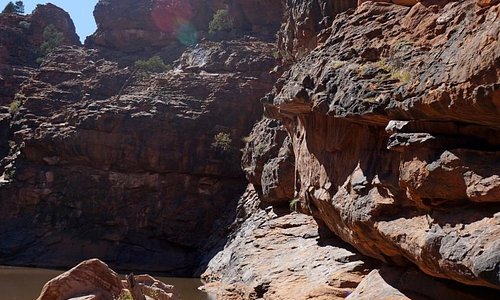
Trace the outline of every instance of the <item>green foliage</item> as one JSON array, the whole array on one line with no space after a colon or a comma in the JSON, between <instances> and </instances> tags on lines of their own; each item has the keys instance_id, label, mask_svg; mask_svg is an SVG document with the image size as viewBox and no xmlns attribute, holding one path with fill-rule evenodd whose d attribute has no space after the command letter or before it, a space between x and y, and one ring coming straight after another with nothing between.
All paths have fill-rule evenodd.
<instances>
[{"instance_id":1,"label":"green foliage","mask_svg":"<svg viewBox=\"0 0 500 300\"><path fill-rule=\"evenodd\" d=\"M297 209L300 203L300 198L296 198L292 200L289 203L289 207L291 211L297 211Z\"/></svg>"},{"instance_id":2,"label":"green foliage","mask_svg":"<svg viewBox=\"0 0 500 300\"><path fill-rule=\"evenodd\" d=\"M380 69L390 74L390 78L394 80L397 80L402 83L405 84L409 83L411 81L412 77L411 73L408 71L403 69L399 69L393 66L388 65L385 60L381 60L375 63L375 65Z\"/></svg>"},{"instance_id":3,"label":"green foliage","mask_svg":"<svg viewBox=\"0 0 500 300\"><path fill-rule=\"evenodd\" d=\"M9 169L4 172L4 179L10 181L15 179L16 173L16 169L12 167L12 168Z\"/></svg>"},{"instance_id":4,"label":"green foliage","mask_svg":"<svg viewBox=\"0 0 500 300\"><path fill-rule=\"evenodd\" d=\"M27 98L26 97L26 96L21 93L16 93L14 99L9 105L9 112L12 114L16 113L22 105Z\"/></svg>"},{"instance_id":5,"label":"green foliage","mask_svg":"<svg viewBox=\"0 0 500 300\"><path fill-rule=\"evenodd\" d=\"M13 2L9 2L5 7L2 12L3 13L8 13L12 14L15 13L15 4Z\"/></svg>"},{"instance_id":6,"label":"green foliage","mask_svg":"<svg viewBox=\"0 0 500 300\"><path fill-rule=\"evenodd\" d=\"M139 60L134 63L136 69L139 73L140 74L159 73L167 71L171 69L171 65L165 64L163 60L158 56L154 56L147 60Z\"/></svg>"},{"instance_id":7,"label":"green foliage","mask_svg":"<svg viewBox=\"0 0 500 300\"><path fill-rule=\"evenodd\" d=\"M411 78L411 73L405 70L396 70L396 69L391 72L391 78L399 81L405 84L410 82Z\"/></svg>"},{"instance_id":8,"label":"green foliage","mask_svg":"<svg viewBox=\"0 0 500 300\"><path fill-rule=\"evenodd\" d=\"M209 24L209 33L213 33L221 31L227 31L231 30L234 26L234 22L233 20L226 9L217 10L212 19Z\"/></svg>"},{"instance_id":9,"label":"green foliage","mask_svg":"<svg viewBox=\"0 0 500 300\"><path fill-rule=\"evenodd\" d=\"M127 289L123 289L125 290L122 290L118 298L118 300L134 300L132 295L130 291Z\"/></svg>"},{"instance_id":10,"label":"green foliage","mask_svg":"<svg viewBox=\"0 0 500 300\"><path fill-rule=\"evenodd\" d=\"M17 14L24 14L25 10L23 1L16 1L15 4L15 9Z\"/></svg>"},{"instance_id":11,"label":"green foliage","mask_svg":"<svg viewBox=\"0 0 500 300\"><path fill-rule=\"evenodd\" d=\"M229 133L221 132L217 134L214 137L213 143L211 144L212 148L219 150L223 152L230 152L232 149L231 143L232 141L231 137Z\"/></svg>"},{"instance_id":12,"label":"green foliage","mask_svg":"<svg viewBox=\"0 0 500 300\"><path fill-rule=\"evenodd\" d=\"M15 4L13 2L9 2L5 7L2 12L2 13L19 14L24 14L24 5L23 1L16 1Z\"/></svg>"},{"instance_id":13,"label":"green foliage","mask_svg":"<svg viewBox=\"0 0 500 300\"><path fill-rule=\"evenodd\" d=\"M60 33L52 23L44 28L43 35L44 40L40 47L39 52L40 56L37 60L38 63L41 63L46 56L56 48L62 44L64 40L64 35L61 31Z\"/></svg>"},{"instance_id":14,"label":"green foliage","mask_svg":"<svg viewBox=\"0 0 500 300\"><path fill-rule=\"evenodd\" d=\"M392 71L392 67L391 67L387 64L385 60L380 60L375 63L375 66L384 71L388 73L390 73Z\"/></svg>"},{"instance_id":15,"label":"green foliage","mask_svg":"<svg viewBox=\"0 0 500 300\"><path fill-rule=\"evenodd\" d=\"M21 101L19 100L15 100L11 102L9 106L9 112L12 114L16 113L19 109L21 105Z\"/></svg>"}]
</instances>

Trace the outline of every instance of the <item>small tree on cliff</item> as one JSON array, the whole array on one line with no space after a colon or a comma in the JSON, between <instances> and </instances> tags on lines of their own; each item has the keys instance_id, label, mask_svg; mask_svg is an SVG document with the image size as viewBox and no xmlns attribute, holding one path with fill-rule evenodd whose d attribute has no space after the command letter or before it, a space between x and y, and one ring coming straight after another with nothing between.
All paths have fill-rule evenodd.
<instances>
[{"instance_id":1,"label":"small tree on cliff","mask_svg":"<svg viewBox=\"0 0 500 300\"><path fill-rule=\"evenodd\" d=\"M9 2L5 7L2 12L3 13L8 13L12 14L15 13L15 4L13 2Z\"/></svg>"},{"instance_id":2,"label":"small tree on cliff","mask_svg":"<svg viewBox=\"0 0 500 300\"><path fill-rule=\"evenodd\" d=\"M2 13L19 14L24 14L24 5L23 1L19 1L15 2L15 5L13 2L9 2L5 7L2 12Z\"/></svg>"},{"instance_id":3,"label":"small tree on cliff","mask_svg":"<svg viewBox=\"0 0 500 300\"><path fill-rule=\"evenodd\" d=\"M38 63L41 63L46 56L52 51L63 43L64 39L64 35L61 31L60 33L53 24L51 24L44 28L43 35L44 40L40 47L40 56L37 60Z\"/></svg>"},{"instance_id":4,"label":"small tree on cliff","mask_svg":"<svg viewBox=\"0 0 500 300\"><path fill-rule=\"evenodd\" d=\"M19 14L24 14L25 10L23 1L16 1L15 4L16 13Z\"/></svg>"}]
</instances>

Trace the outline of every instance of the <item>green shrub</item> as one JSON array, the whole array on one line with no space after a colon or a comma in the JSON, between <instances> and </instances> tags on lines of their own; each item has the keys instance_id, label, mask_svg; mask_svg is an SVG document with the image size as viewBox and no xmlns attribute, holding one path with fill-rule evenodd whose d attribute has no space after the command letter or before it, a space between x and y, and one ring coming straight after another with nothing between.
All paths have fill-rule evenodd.
<instances>
[{"instance_id":1,"label":"green shrub","mask_svg":"<svg viewBox=\"0 0 500 300\"><path fill-rule=\"evenodd\" d=\"M292 200L289 203L289 207L291 211L297 211L298 207L300 204L300 198L296 198Z\"/></svg>"},{"instance_id":2,"label":"green shrub","mask_svg":"<svg viewBox=\"0 0 500 300\"><path fill-rule=\"evenodd\" d=\"M385 60L378 60L380 61L375 62L375 66L384 71L388 73L392 71L392 67L387 64Z\"/></svg>"},{"instance_id":3,"label":"green shrub","mask_svg":"<svg viewBox=\"0 0 500 300\"><path fill-rule=\"evenodd\" d=\"M16 93L14 97L14 99L9 105L9 112L12 114L16 113L22 105L26 100L27 98L24 94L20 93Z\"/></svg>"},{"instance_id":4,"label":"green shrub","mask_svg":"<svg viewBox=\"0 0 500 300\"><path fill-rule=\"evenodd\" d=\"M16 175L16 170L15 168L11 168L7 170L4 173L4 178L5 180L10 181L14 180Z\"/></svg>"},{"instance_id":5,"label":"green shrub","mask_svg":"<svg viewBox=\"0 0 500 300\"><path fill-rule=\"evenodd\" d=\"M399 69L396 67L388 65L385 60L381 60L377 62L376 61L375 66L387 73L390 73L390 78L394 80L397 80L403 84L407 84L408 83L412 80L412 76L410 72L406 70L402 69Z\"/></svg>"},{"instance_id":6,"label":"green shrub","mask_svg":"<svg viewBox=\"0 0 500 300\"><path fill-rule=\"evenodd\" d=\"M396 69L391 72L391 78L399 81L404 84L409 83L411 80L411 73L405 70L400 70Z\"/></svg>"},{"instance_id":7,"label":"green shrub","mask_svg":"<svg viewBox=\"0 0 500 300\"><path fill-rule=\"evenodd\" d=\"M216 11L212 19L209 24L209 33L213 33L221 31L227 31L231 30L234 26L234 22L233 20L226 9L222 9L217 11Z\"/></svg>"},{"instance_id":8,"label":"green shrub","mask_svg":"<svg viewBox=\"0 0 500 300\"><path fill-rule=\"evenodd\" d=\"M154 56L146 60L140 60L136 61L134 65L136 69L139 73L159 73L167 71L171 69L171 65L165 64L163 60L158 56Z\"/></svg>"},{"instance_id":9,"label":"green shrub","mask_svg":"<svg viewBox=\"0 0 500 300\"><path fill-rule=\"evenodd\" d=\"M11 102L9 106L9 112L12 114L16 113L19 109L21 105L21 101L19 100L15 100Z\"/></svg>"},{"instance_id":10,"label":"green shrub","mask_svg":"<svg viewBox=\"0 0 500 300\"><path fill-rule=\"evenodd\" d=\"M230 152L232 149L231 143L232 141L231 137L229 133L221 132L217 134L214 137L213 143L211 144L212 148L219 150L223 152Z\"/></svg>"},{"instance_id":11,"label":"green shrub","mask_svg":"<svg viewBox=\"0 0 500 300\"><path fill-rule=\"evenodd\" d=\"M58 31L54 25L50 24L44 28L43 35L44 40L40 47L39 52L40 56L37 60L38 63L41 63L48 54L63 43L64 39L64 34Z\"/></svg>"},{"instance_id":12,"label":"green shrub","mask_svg":"<svg viewBox=\"0 0 500 300\"><path fill-rule=\"evenodd\" d=\"M130 291L125 289L123 290L122 290L118 298L118 300L134 300L134 299Z\"/></svg>"}]
</instances>

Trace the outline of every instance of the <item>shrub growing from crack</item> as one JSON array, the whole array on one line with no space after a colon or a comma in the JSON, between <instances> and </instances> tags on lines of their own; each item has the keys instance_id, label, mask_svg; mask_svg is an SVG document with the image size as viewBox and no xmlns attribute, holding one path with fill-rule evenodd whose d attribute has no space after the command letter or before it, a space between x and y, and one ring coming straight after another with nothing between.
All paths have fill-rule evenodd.
<instances>
[{"instance_id":1,"label":"shrub growing from crack","mask_svg":"<svg viewBox=\"0 0 500 300\"><path fill-rule=\"evenodd\" d=\"M168 71L172 69L173 68L169 65L164 63L163 59L158 56L154 56L146 60L138 60L134 63L135 71L139 76L140 78L144 78L147 77L153 73L160 73Z\"/></svg>"},{"instance_id":2,"label":"shrub growing from crack","mask_svg":"<svg viewBox=\"0 0 500 300\"><path fill-rule=\"evenodd\" d=\"M228 10L224 9L220 9L215 12L212 19L209 24L209 33L213 33L223 31L230 31L234 26L234 22L232 18L229 14Z\"/></svg>"},{"instance_id":3,"label":"shrub growing from crack","mask_svg":"<svg viewBox=\"0 0 500 300\"><path fill-rule=\"evenodd\" d=\"M37 63L41 64L44 60L46 56L56 48L62 44L64 40L64 34L56 29L56 28L52 23L44 28L43 35L44 40L40 47L39 52L40 56L37 60Z\"/></svg>"}]
</instances>

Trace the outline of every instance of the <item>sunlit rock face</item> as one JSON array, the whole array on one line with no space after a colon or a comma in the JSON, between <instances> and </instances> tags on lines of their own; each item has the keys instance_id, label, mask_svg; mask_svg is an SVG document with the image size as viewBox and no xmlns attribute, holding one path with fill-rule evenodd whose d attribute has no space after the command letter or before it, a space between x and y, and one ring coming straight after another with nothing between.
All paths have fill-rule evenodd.
<instances>
[{"instance_id":1,"label":"sunlit rock face","mask_svg":"<svg viewBox=\"0 0 500 300\"><path fill-rule=\"evenodd\" d=\"M500 153L500 96L498 83L500 55L498 38L500 5L480 6L475 0L456 2L418 3L412 6L367 2L336 17L324 42L297 62L279 81L273 94L264 99L268 116L281 120L291 139L295 169L288 175L294 178L294 194L300 199L302 210L319 218L336 234L365 254L391 264L405 265L410 262L432 276L450 279L466 284L500 289L500 225L499 221Z\"/></svg>"},{"instance_id":2,"label":"sunlit rock face","mask_svg":"<svg viewBox=\"0 0 500 300\"><path fill-rule=\"evenodd\" d=\"M210 262L202 278L208 281L216 281L205 286L207 290L218 295L217 299L225 300L232 299L255 299L259 297L263 299L325 299L340 300L350 294L363 278L376 264L370 259L358 254L348 245L317 224L313 217L297 213L291 213L288 207L269 207L265 209L251 209L250 204L259 205L259 198L250 184L240 203L252 214L240 224L237 233L231 236L223 251L219 252Z\"/></svg>"}]
</instances>

